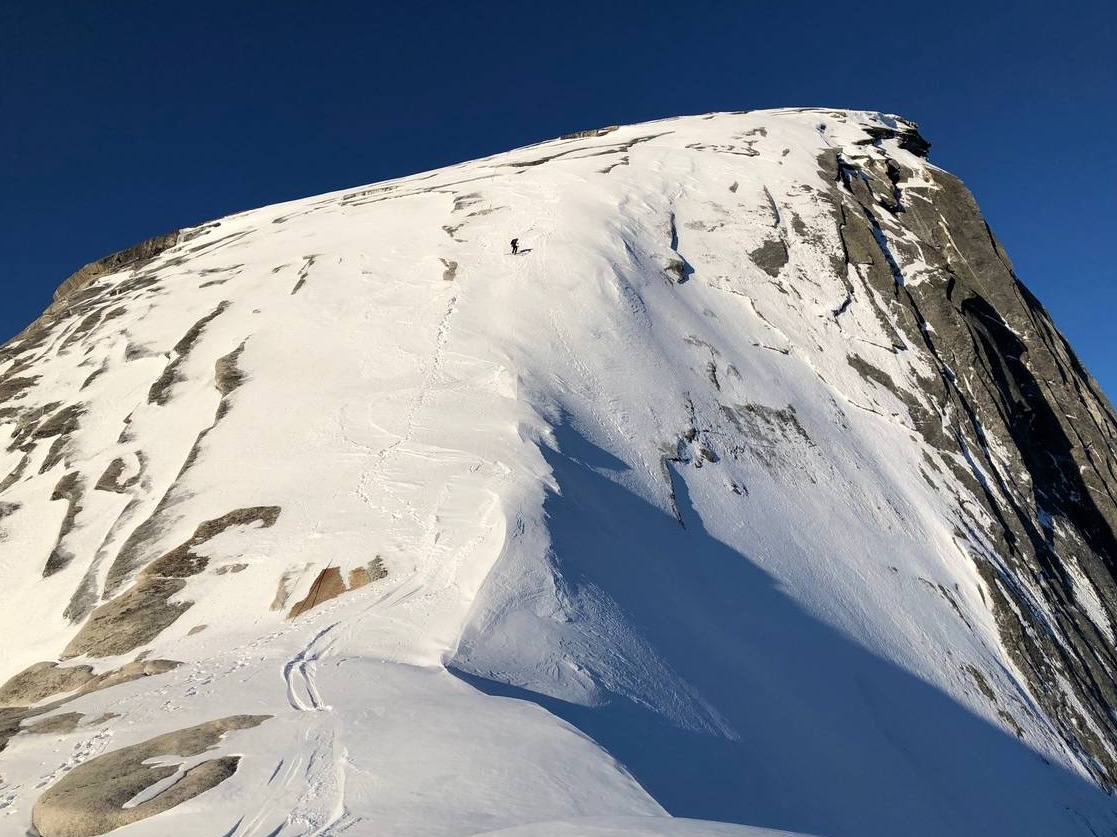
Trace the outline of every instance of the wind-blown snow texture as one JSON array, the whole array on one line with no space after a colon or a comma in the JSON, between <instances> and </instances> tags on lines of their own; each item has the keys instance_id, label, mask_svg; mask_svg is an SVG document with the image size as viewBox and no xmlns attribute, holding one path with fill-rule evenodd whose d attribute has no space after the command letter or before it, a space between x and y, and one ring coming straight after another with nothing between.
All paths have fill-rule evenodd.
<instances>
[{"instance_id":1,"label":"wind-blown snow texture","mask_svg":"<svg viewBox=\"0 0 1117 837\"><path fill-rule=\"evenodd\" d=\"M247 212L159 239L90 266L67 283L43 318L0 350L0 682L0 832L85 836L125 824L130 835L732 835L768 828L836 836L1117 834L1115 721L1115 422L1109 405L1012 270L960 182L926 162L926 145L908 122L872 113L787 110L684 118L583 134L375 186Z\"/></svg>"}]
</instances>

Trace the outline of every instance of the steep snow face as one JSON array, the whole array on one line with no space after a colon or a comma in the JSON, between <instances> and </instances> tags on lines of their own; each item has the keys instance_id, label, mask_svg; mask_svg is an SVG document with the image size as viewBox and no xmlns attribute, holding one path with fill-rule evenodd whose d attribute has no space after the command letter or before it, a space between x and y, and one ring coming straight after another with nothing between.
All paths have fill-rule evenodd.
<instances>
[{"instance_id":1,"label":"steep snow face","mask_svg":"<svg viewBox=\"0 0 1117 837\"><path fill-rule=\"evenodd\" d=\"M66 285L45 317L0 350L0 624L6 635L0 665L0 826L5 834L88 835L127 825L129 834L326 835L756 834L750 826L834 835L1089 834L1116 829L1113 716L1113 413L1009 267L961 184L925 161L926 145L908 122L874 113L790 110L674 119L577 135L421 175L231 216L93 265ZM1076 415L1074 443L1055 413Z\"/></svg>"}]
</instances>

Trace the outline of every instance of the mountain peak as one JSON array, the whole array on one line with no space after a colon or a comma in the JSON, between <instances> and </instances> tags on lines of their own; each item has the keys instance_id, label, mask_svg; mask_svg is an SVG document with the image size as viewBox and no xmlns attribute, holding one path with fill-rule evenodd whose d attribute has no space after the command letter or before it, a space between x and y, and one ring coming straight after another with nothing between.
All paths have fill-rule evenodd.
<instances>
[{"instance_id":1,"label":"mountain peak","mask_svg":"<svg viewBox=\"0 0 1117 837\"><path fill-rule=\"evenodd\" d=\"M926 161L928 143L900 117L858 111L790 109L693 116L587 131L434 171L236 214L159 237L88 265L65 282L44 316L0 350L0 532L5 630L16 638L0 669L3 805L44 837L105 833L335 834L348 829L431 835L610 833L746 835L748 826L827 834L1076 833L1112 826L1117 765L1114 602L1117 422L1108 403L1012 267L962 183Z\"/></svg>"}]
</instances>

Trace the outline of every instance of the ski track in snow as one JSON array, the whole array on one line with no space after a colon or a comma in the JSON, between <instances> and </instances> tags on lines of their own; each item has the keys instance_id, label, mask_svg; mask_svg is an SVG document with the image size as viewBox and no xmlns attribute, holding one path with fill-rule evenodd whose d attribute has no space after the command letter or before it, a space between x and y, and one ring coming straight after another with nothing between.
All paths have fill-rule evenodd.
<instances>
[{"instance_id":1,"label":"ski track in snow","mask_svg":"<svg viewBox=\"0 0 1117 837\"><path fill-rule=\"evenodd\" d=\"M303 727L300 745L276 765L262 794L258 809L253 815L241 819L230 833L231 837L305 837L310 834L322 837L340 833L362 819L348 813L345 803L346 771L349 765L346 748L338 742L339 730L336 718L328 716L312 716Z\"/></svg>"},{"instance_id":2,"label":"ski track in snow","mask_svg":"<svg viewBox=\"0 0 1117 837\"><path fill-rule=\"evenodd\" d=\"M339 624L335 623L320 630L303 649L284 664L283 675L287 690L287 698L291 707L302 712L329 710L328 706L324 705L316 683L316 665L323 652L318 647L322 642Z\"/></svg>"},{"instance_id":3,"label":"ski track in snow","mask_svg":"<svg viewBox=\"0 0 1117 837\"><path fill-rule=\"evenodd\" d=\"M348 813L345 806L345 788L348 760L346 748L339 739L340 723L321 694L317 681L318 667L322 659L329 656L336 640L334 633L340 623L334 622L317 630L295 655L284 663L282 671L289 706L299 714L294 724L302 739L301 745L287 752L274 767L268 779L258 808L253 815L242 818L230 833L230 837L327 837L338 834L361 820ZM269 638L274 642L282 636L282 632Z\"/></svg>"}]
</instances>

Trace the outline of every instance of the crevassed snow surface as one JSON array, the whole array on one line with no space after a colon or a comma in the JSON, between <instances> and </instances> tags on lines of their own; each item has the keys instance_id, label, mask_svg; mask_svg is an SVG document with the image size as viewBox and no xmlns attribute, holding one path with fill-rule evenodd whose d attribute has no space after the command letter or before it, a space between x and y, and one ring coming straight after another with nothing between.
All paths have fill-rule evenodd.
<instances>
[{"instance_id":1,"label":"crevassed snow surface","mask_svg":"<svg viewBox=\"0 0 1117 837\"><path fill-rule=\"evenodd\" d=\"M927 450L898 399L860 376L845 359L859 353L901 382L928 375L917 359L891 353L881 325L857 304L835 319L846 292L825 251L838 248L816 158L826 146L897 156L917 171L927 163L895 146L854 146L876 114L780 111L674 119L540 145L400 180L234 215L163 254L147 269L157 282L129 289L127 272L97 280L124 309L69 343L63 329L42 346L33 400L86 404L67 462L93 482L118 457L141 479L125 492L89 491L63 545L75 558L62 572L42 577L67 507L50 498L64 465L39 473L49 445L40 445L4 499L21 507L3 519L0 680L61 653L78 629L62 613L84 580L103 596L116 553L170 492L159 531L141 547L147 562L188 540L199 523L243 507L280 506L274 527L233 527L203 545L210 564L174 598L194 605L142 650L181 668L76 699L58 711L119 715L62 735L17 735L0 758L0 832L24 834L36 796L79 762L155 735L233 713L274 715L259 727L228 734L217 752L242 755L237 774L204 795L124 830L128 835L204 834L250 837L312 835L742 835L760 833L740 825L831 835L1056 835L1115 828L1114 808L1034 707L1003 649L955 521L958 486L922 468ZM378 557L388 575L290 619L286 615L327 566L346 574ZM245 377L219 420L214 363L244 345L236 363ZM766 274L748 256L773 238L788 246L783 279ZM147 395L171 362L178 371L162 405ZM220 308L181 357L174 348L194 325ZM132 655L71 661L107 671ZM0 457L0 476L17 465L19 452Z\"/></svg>"}]
</instances>

